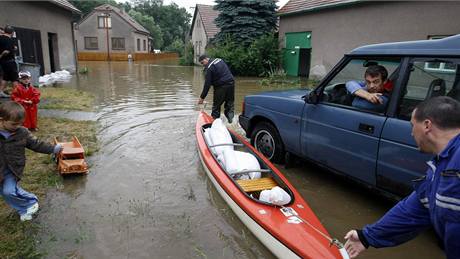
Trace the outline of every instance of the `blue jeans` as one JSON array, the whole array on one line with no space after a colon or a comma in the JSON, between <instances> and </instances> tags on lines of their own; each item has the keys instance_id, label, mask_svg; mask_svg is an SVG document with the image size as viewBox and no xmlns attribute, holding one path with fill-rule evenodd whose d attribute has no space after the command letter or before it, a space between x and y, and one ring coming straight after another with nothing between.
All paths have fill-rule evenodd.
<instances>
[{"instance_id":1,"label":"blue jeans","mask_svg":"<svg viewBox=\"0 0 460 259\"><path fill-rule=\"evenodd\" d=\"M21 215L25 214L28 208L29 208L38 201L38 198L33 194L26 191L19 186L16 180L16 178L11 171L7 169L3 174L4 174L3 184L0 184L0 193L3 198L8 205L14 209Z\"/></svg>"}]
</instances>

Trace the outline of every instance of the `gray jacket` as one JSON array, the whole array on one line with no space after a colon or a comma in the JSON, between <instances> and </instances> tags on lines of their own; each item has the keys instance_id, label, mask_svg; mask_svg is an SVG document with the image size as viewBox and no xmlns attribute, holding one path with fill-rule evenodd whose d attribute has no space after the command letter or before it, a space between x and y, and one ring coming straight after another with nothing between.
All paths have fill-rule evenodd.
<instances>
[{"instance_id":1,"label":"gray jacket","mask_svg":"<svg viewBox=\"0 0 460 259\"><path fill-rule=\"evenodd\" d=\"M50 154L54 152L54 146L48 143L39 140L35 137L24 127L21 127L7 139L5 139L0 133L0 183L3 179L3 173L8 167L20 181L21 176L22 176L26 161L25 148L27 148L40 153Z\"/></svg>"}]
</instances>

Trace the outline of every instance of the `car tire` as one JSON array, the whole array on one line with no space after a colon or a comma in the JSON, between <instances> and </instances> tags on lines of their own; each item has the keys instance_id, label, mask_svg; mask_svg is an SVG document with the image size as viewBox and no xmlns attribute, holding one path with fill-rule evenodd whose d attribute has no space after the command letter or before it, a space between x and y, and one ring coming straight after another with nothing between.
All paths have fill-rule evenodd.
<instances>
[{"instance_id":1,"label":"car tire","mask_svg":"<svg viewBox=\"0 0 460 259\"><path fill-rule=\"evenodd\" d=\"M284 163L284 154L285 156L284 146L281 140L281 138L276 128L271 124L267 122L259 122L255 127L251 135L251 144L261 153L271 161L277 163Z\"/></svg>"}]
</instances>

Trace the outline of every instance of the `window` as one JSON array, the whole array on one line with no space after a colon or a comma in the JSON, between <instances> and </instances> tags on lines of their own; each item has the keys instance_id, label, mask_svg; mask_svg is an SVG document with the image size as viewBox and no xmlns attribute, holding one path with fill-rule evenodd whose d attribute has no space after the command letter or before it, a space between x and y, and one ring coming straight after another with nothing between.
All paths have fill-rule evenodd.
<instances>
[{"instance_id":1,"label":"window","mask_svg":"<svg viewBox=\"0 0 460 259\"><path fill-rule=\"evenodd\" d=\"M425 69L428 70L438 72L443 72L450 73L455 72L455 66L452 66L452 64L447 64L443 62L435 61L431 62L426 62L425 65ZM441 36L437 35L439 36L429 36L428 38L431 40L441 39L449 36Z\"/></svg>"},{"instance_id":2,"label":"window","mask_svg":"<svg viewBox=\"0 0 460 259\"><path fill-rule=\"evenodd\" d=\"M436 61L432 61L434 62L426 62L425 65L425 69L428 70L439 72L451 73L455 73L455 66L452 66L452 64Z\"/></svg>"},{"instance_id":3,"label":"window","mask_svg":"<svg viewBox=\"0 0 460 259\"><path fill-rule=\"evenodd\" d=\"M142 50L140 48L140 39L137 39L137 51L138 51Z\"/></svg>"},{"instance_id":4,"label":"window","mask_svg":"<svg viewBox=\"0 0 460 259\"><path fill-rule=\"evenodd\" d=\"M382 113L386 110L386 106L391 98L392 85L396 80L398 73L398 68L400 64L400 59L398 58L384 59L380 58L378 59L354 59L349 61L340 71L326 86L323 90L322 100L324 102L342 105L351 106L357 109ZM347 90L346 86L347 82L354 81L360 85L365 86L364 75L367 68L372 65L381 65L387 69L389 82L384 84L382 101L383 101L382 105L373 104L362 98L356 97Z\"/></svg>"},{"instance_id":5,"label":"window","mask_svg":"<svg viewBox=\"0 0 460 259\"><path fill-rule=\"evenodd\" d=\"M146 51L146 41L144 38L143 43L143 51Z\"/></svg>"},{"instance_id":6,"label":"window","mask_svg":"<svg viewBox=\"0 0 460 259\"><path fill-rule=\"evenodd\" d=\"M112 40L112 49L115 50L125 50L125 39L123 38L118 38L114 37L110 40Z\"/></svg>"},{"instance_id":7,"label":"window","mask_svg":"<svg viewBox=\"0 0 460 259\"><path fill-rule=\"evenodd\" d=\"M98 16L98 28L109 28L113 27L111 25L111 17L109 16Z\"/></svg>"},{"instance_id":8,"label":"window","mask_svg":"<svg viewBox=\"0 0 460 259\"><path fill-rule=\"evenodd\" d=\"M456 73L454 72L458 69L460 61L443 59L421 59L412 61L409 78L406 86L403 91L398 113L398 117L406 120L410 120L411 114L414 108L421 102L427 99L438 96L450 96L458 99L458 93L460 86L458 83L454 86ZM453 72L446 73L445 71L433 70L429 67L437 63L441 63L450 68L452 68Z\"/></svg>"},{"instance_id":9,"label":"window","mask_svg":"<svg viewBox=\"0 0 460 259\"><path fill-rule=\"evenodd\" d=\"M98 41L97 37L84 37L85 47L85 49L98 49Z\"/></svg>"}]
</instances>

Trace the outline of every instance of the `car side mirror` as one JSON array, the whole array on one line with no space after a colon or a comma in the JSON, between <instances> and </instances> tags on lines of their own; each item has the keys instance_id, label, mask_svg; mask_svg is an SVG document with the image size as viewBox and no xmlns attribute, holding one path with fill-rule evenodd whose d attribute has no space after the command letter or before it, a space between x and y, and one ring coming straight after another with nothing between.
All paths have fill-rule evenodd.
<instances>
[{"instance_id":1,"label":"car side mirror","mask_svg":"<svg viewBox=\"0 0 460 259\"><path fill-rule=\"evenodd\" d=\"M319 101L319 95L315 92L317 91L311 91L308 95L304 96L305 101L310 104L317 104Z\"/></svg>"}]
</instances>

